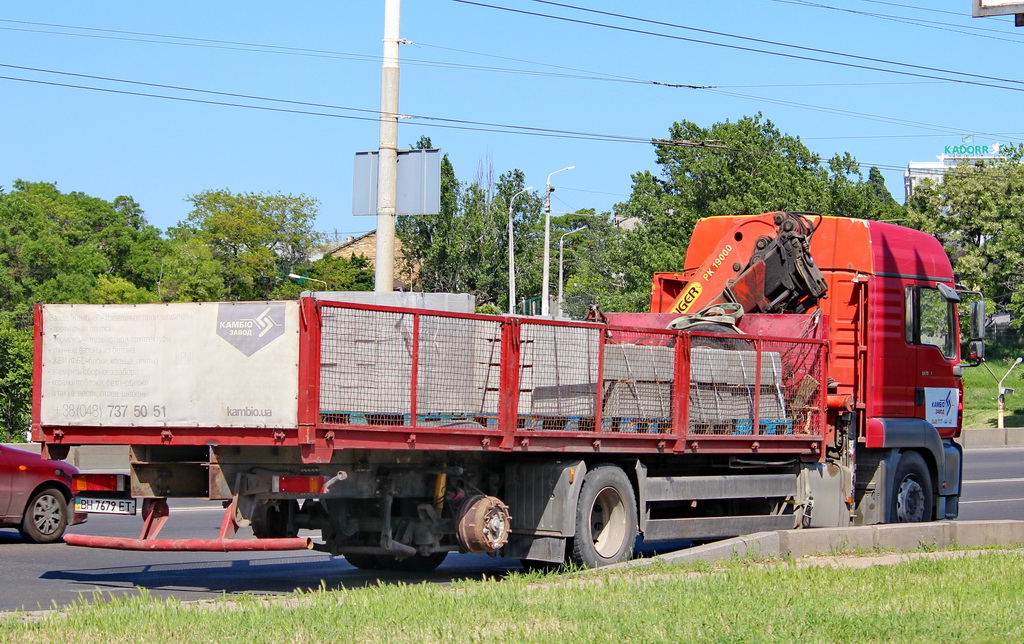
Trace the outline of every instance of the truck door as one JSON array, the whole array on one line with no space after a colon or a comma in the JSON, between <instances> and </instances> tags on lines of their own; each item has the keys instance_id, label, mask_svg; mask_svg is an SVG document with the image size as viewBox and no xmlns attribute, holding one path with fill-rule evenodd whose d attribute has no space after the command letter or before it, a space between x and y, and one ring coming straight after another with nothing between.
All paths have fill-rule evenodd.
<instances>
[{"instance_id":1,"label":"truck door","mask_svg":"<svg viewBox=\"0 0 1024 644\"><path fill-rule=\"evenodd\" d=\"M958 339L955 294L950 288L941 289L933 286L914 285L906 288L906 341L912 355L911 362L915 367L911 375L915 382L915 415L926 420L939 429L941 435L951 435L951 428L957 427L959 420L960 387L959 380L953 373L953 368L958 360Z\"/></svg>"}]
</instances>

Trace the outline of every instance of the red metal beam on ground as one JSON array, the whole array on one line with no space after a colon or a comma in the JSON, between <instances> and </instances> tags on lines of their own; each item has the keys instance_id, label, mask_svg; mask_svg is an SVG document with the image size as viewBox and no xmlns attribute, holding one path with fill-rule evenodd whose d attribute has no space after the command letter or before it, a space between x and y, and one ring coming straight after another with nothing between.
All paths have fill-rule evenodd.
<instances>
[{"instance_id":1,"label":"red metal beam on ground","mask_svg":"<svg viewBox=\"0 0 1024 644\"><path fill-rule=\"evenodd\" d=\"M132 539L70 533L64 536L64 542L71 546L141 551L195 551L218 552L307 550L314 548L312 539L303 537L266 539Z\"/></svg>"}]
</instances>

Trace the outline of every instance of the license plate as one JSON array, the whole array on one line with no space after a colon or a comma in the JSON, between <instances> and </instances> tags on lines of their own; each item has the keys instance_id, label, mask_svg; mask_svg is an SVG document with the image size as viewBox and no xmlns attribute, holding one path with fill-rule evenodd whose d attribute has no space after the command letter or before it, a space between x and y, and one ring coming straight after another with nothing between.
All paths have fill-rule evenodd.
<instances>
[{"instance_id":1,"label":"license plate","mask_svg":"<svg viewBox=\"0 0 1024 644\"><path fill-rule=\"evenodd\" d=\"M110 499L80 498L76 497L74 505L75 512L112 514L133 515L137 513L137 509L136 499Z\"/></svg>"}]
</instances>

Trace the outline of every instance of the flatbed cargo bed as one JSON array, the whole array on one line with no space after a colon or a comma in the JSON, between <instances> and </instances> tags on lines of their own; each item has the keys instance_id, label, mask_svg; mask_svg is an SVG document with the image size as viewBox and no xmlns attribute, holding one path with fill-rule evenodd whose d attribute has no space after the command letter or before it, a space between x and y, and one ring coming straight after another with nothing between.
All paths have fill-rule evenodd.
<instances>
[{"instance_id":1,"label":"flatbed cargo bed","mask_svg":"<svg viewBox=\"0 0 1024 644\"><path fill-rule=\"evenodd\" d=\"M266 302L132 305L40 305L36 312L34 438L53 450L80 444L300 447L304 462L328 462L334 450L369 449L602 453L745 453L797 455L806 460L822 459L826 396L826 343L817 329L793 339L793 316L748 316L749 335L716 337L664 329L662 315L630 315L628 326L479 315L325 301L307 297L297 302ZM807 327L810 317L794 316Z\"/></svg>"}]
</instances>

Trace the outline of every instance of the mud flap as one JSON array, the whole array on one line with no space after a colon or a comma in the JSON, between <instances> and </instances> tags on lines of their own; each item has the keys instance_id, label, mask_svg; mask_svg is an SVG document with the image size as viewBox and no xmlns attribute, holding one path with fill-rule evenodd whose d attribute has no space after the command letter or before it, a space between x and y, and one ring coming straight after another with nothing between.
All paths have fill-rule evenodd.
<instances>
[{"instance_id":1,"label":"mud flap","mask_svg":"<svg viewBox=\"0 0 1024 644\"><path fill-rule=\"evenodd\" d=\"M566 539L574 536L577 501L587 468L584 461L573 458L509 464L506 468L505 498L512 518L511 536L502 550L502 556L540 561L560 562L564 559Z\"/></svg>"}]
</instances>

